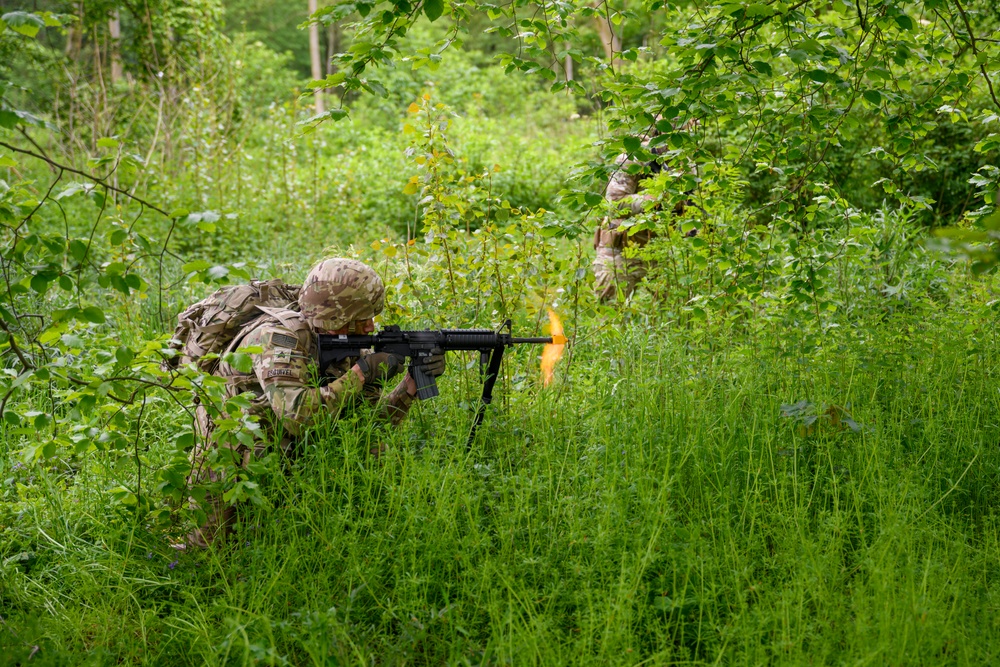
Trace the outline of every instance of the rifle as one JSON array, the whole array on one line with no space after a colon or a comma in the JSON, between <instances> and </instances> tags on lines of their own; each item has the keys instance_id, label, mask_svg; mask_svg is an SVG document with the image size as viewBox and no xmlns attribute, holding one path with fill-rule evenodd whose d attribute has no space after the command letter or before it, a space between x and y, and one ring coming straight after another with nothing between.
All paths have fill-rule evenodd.
<instances>
[{"instance_id":1,"label":"rifle","mask_svg":"<svg viewBox=\"0 0 1000 667\"><path fill-rule=\"evenodd\" d=\"M493 390L500 368L503 355L507 347L519 344L553 344L554 337L513 337L511 320L507 319L498 331L486 329L416 330L402 330L398 325L389 326L374 335L345 335L327 334L319 336L319 368L322 373L332 363L341 361L349 357L360 357L362 350L370 349L376 352L388 352L412 359L409 371L417 387L417 395L422 401L439 395L436 379L424 373L419 359L449 351L480 351L480 370L484 377L482 398L466 444L471 447L476 431L484 418L486 406L491 403ZM556 344L566 344L565 336L556 336Z\"/></svg>"}]
</instances>

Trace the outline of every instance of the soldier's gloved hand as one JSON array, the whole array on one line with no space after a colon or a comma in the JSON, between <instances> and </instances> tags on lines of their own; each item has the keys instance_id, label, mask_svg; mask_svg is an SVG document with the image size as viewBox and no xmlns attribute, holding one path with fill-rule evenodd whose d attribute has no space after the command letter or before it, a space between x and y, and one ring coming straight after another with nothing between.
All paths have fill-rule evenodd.
<instances>
[{"instance_id":1,"label":"soldier's gloved hand","mask_svg":"<svg viewBox=\"0 0 1000 667\"><path fill-rule=\"evenodd\" d=\"M425 357L414 357L412 364L413 367L419 367L424 374L431 377L436 378L442 375L445 371L446 367L445 355L442 351Z\"/></svg>"},{"instance_id":2,"label":"soldier's gloved hand","mask_svg":"<svg viewBox=\"0 0 1000 667\"><path fill-rule=\"evenodd\" d=\"M403 369L405 362L405 357L387 352L378 352L360 358L356 363L363 375L365 384L381 383L399 374Z\"/></svg>"}]
</instances>

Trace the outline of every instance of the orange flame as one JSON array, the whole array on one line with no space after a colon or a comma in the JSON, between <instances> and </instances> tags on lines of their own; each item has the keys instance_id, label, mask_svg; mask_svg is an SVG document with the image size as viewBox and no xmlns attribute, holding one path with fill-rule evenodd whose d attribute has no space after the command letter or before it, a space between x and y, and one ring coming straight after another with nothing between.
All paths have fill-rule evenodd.
<instances>
[{"instance_id":1,"label":"orange flame","mask_svg":"<svg viewBox=\"0 0 1000 667\"><path fill-rule=\"evenodd\" d=\"M567 340L563 334L562 324L557 314L552 310L548 310L550 323L551 335L554 343L545 345L542 355L541 368L543 386L548 386L551 382L554 376L554 367L563 354L565 346Z\"/></svg>"}]
</instances>

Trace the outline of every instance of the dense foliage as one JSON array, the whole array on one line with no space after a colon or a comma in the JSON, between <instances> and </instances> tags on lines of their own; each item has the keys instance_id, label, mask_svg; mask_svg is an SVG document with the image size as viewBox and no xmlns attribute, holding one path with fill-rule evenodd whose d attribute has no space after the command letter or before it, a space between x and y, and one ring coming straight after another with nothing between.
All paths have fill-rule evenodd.
<instances>
[{"instance_id":1,"label":"dense foliage","mask_svg":"<svg viewBox=\"0 0 1000 667\"><path fill-rule=\"evenodd\" d=\"M0 663L629 664L801 662L988 663L996 652L997 522L995 267L1000 257L997 8L985 0L785 2L334 2L309 15L268 0L42 1L6 3L0 18L0 549ZM562 315L571 343L550 387L542 387L536 350L518 350L507 362L490 416L471 451L463 446L481 383L476 358L452 355L439 400L418 405L401 429L385 430L363 409L310 431L293 466L271 454L229 474L222 490L241 512L235 540L201 553L170 548L198 517L185 500L207 489L187 485L195 400L218 415L220 437L248 443L258 429L241 399L223 402L220 381L193 368L161 366L177 311L223 284L270 276L296 282L316 259L335 254L362 258L384 276L389 305L380 322L415 327L494 327L508 317L527 336L544 332L549 308ZM593 297L591 232L610 211L602 193L619 153L650 162L655 148L668 166L643 184L656 203L625 226L658 234L641 252L652 268L639 293L605 306ZM304 23L321 23L327 75L310 84ZM315 115L312 92L322 90L329 110Z\"/></svg>"}]
</instances>

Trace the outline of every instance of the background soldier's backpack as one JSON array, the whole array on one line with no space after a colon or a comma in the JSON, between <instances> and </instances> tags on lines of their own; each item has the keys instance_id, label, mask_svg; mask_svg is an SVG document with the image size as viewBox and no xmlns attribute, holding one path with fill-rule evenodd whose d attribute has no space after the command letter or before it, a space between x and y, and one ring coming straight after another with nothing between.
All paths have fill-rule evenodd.
<instances>
[{"instance_id":1,"label":"background soldier's backpack","mask_svg":"<svg viewBox=\"0 0 1000 667\"><path fill-rule=\"evenodd\" d=\"M265 281L253 281L248 284L226 286L189 307L178 316L178 323L169 346L178 354L164 361L165 371L196 360L201 371L212 373L218 365L219 358L203 360L203 356L211 353L222 354L243 327L264 314L257 306L298 310L297 302L300 286L287 284L279 279Z\"/></svg>"}]
</instances>

